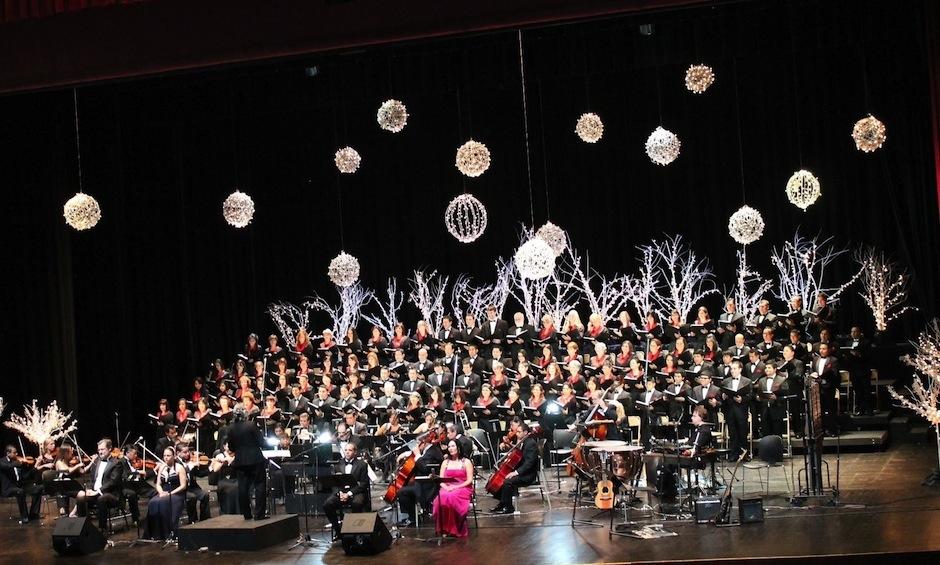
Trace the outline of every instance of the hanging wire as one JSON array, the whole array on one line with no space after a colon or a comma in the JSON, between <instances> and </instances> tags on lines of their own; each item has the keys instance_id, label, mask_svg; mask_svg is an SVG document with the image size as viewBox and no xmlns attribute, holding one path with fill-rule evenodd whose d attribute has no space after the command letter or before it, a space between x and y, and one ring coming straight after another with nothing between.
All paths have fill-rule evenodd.
<instances>
[{"instance_id":1,"label":"hanging wire","mask_svg":"<svg viewBox=\"0 0 940 565\"><path fill-rule=\"evenodd\" d=\"M229 85L229 96L230 112L229 116L230 122L230 131L232 151L232 160L235 189L240 191L240 186L238 160L238 149L236 128L235 121L235 112L234 89L230 80Z\"/></svg>"},{"instance_id":2,"label":"hanging wire","mask_svg":"<svg viewBox=\"0 0 940 565\"><path fill-rule=\"evenodd\" d=\"M521 83L522 101L524 120L524 131L526 155L527 178L528 184L531 226L535 229L534 214L534 208L532 182L529 137L525 75L522 29L518 29L517 33L520 67Z\"/></svg>"},{"instance_id":3,"label":"hanging wire","mask_svg":"<svg viewBox=\"0 0 940 565\"><path fill-rule=\"evenodd\" d=\"M586 108L589 113L591 110L590 79L589 64L586 34L582 26L581 33L582 65L582 69L584 70L584 84Z\"/></svg>"},{"instance_id":4,"label":"hanging wire","mask_svg":"<svg viewBox=\"0 0 940 565\"><path fill-rule=\"evenodd\" d=\"M344 234L343 217L342 198L341 173L337 167L335 174L336 190L338 206L338 213L339 233L341 245L341 251L345 251ZM334 146L339 150L338 127L336 112L333 112L333 119ZM341 109L343 116L344 130L345 128L345 104L341 101ZM336 89L334 89L334 96L336 93Z\"/></svg>"},{"instance_id":5,"label":"hanging wire","mask_svg":"<svg viewBox=\"0 0 940 565\"><path fill-rule=\"evenodd\" d=\"M738 82L738 66L737 57L733 56L733 76L735 100L736 118L737 131L739 154L740 178L741 186L742 204L746 204L746 195L744 169L743 142L743 136L741 122L741 117L740 102Z\"/></svg>"},{"instance_id":6,"label":"hanging wire","mask_svg":"<svg viewBox=\"0 0 940 565\"><path fill-rule=\"evenodd\" d=\"M796 119L796 131L798 152L798 156L801 170L804 168L803 163L803 156L800 127L801 127L799 96L799 79L797 71L796 58L795 32L792 23L792 10L788 8L788 18L790 22L791 65L792 70L793 82L794 103Z\"/></svg>"},{"instance_id":7,"label":"hanging wire","mask_svg":"<svg viewBox=\"0 0 940 565\"><path fill-rule=\"evenodd\" d=\"M458 120L457 125L458 135L457 146L459 147L464 143L463 124L461 98L461 90L459 84L456 89L457 113ZM467 190L466 176L461 174L460 174L462 190L465 195Z\"/></svg>"},{"instance_id":8,"label":"hanging wire","mask_svg":"<svg viewBox=\"0 0 940 565\"><path fill-rule=\"evenodd\" d=\"M540 129L542 160L545 197L546 220L550 220L549 178L547 168L547 151L545 142L544 109L542 94L542 82L539 78L537 90L538 94Z\"/></svg>"},{"instance_id":9,"label":"hanging wire","mask_svg":"<svg viewBox=\"0 0 940 565\"><path fill-rule=\"evenodd\" d=\"M76 142L77 156L78 179L79 183L79 192L83 192L83 171L82 167L80 143L79 124L79 115L78 106L77 89L73 87L73 98L74 118Z\"/></svg>"}]
</instances>

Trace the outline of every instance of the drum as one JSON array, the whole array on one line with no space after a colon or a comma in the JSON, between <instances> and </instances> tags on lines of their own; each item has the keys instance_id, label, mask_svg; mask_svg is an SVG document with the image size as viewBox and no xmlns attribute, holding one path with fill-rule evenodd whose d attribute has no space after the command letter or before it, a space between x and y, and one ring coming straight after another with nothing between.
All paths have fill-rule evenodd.
<instances>
[{"instance_id":1,"label":"drum","mask_svg":"<svg viewBox=\"0 0 940 565\"><path fill-rule=\"evenodd\" d=\"M611 464L613 477L623 485L634 484L639 477L641 473L643 466L642 460L643 450L642 446L621 446L613 450L611 454Z\"/></svg>"},{"instance_id":2,"label":"drum","mask_svg":"<svg viewBox=\"0 0 940 565\"><path fill-rule=\"evenodd\" d=\"M606 460L610 453L616 449L629 447L626 441L612 440L605 440L601 441L589 441L584 443L584 447L590 450L584 456L585 464L577 469L587 478L594 481L602 481L605 470Z\"/></svg>"}]
</instances>

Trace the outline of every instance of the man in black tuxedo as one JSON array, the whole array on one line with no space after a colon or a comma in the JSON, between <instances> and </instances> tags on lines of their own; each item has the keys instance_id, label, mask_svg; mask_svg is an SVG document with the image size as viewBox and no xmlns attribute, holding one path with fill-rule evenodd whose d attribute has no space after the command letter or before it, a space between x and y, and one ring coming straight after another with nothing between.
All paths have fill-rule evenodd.
<instances>
[{"instance_id":1,"label":"man in black tuxedo","mask_svg":"<svg viewBox=\"0 0 940 565\"><path fill-rule=\"evenodd\" d=\"M439 387L447 395L449 395L451 391L453 383L453 376L447 371L445 366L439 361L435 361L432 366L432 371L426 380L427 386L432 387Z\"/></svg>"},{"instance_id":2,"label":"man in black tuxedo","mask_svg":"<svg viewBox=\"0 0 940 565\"><path fill-rule=\"evenodd\" d=\"M769 363L764 368L764 375L756 380L755 389L760 405L760 421L761 437L772 435L783 436L785 432L786 402L782 397L788 395L786 379L782 375L778 375L775 365Z\"/></svg>"},{"instance_id":3,"label":"man in black tuxedo","mask_svg":"<svg viewBox=\"0 0 940 565\"><path fill-rule=\"evenodd\" d=\"M696 377L697 386L693 388L690 394L690 402L694 402L696 407L701 406L707 411L703 417L706 421L714 425L718 425L718 413L721 403L721 391L719 387L712 384L713 370L709 368L701 371Z\"/></svg>"},{"instance_id":4,"label":"man in black tuxedo","mask_svg":"<svg viewBox=\"0 0 940 565\"><path fill-rule=\"evenodd\" d=\"M343 459L334 466L333 473L351 475L355 481L355 485L341 489L326 499L323 506L324 512L332 525L333 540L339 539L340 523L338 512L341 508L348 508L351 512L358 513L369 509L370 483L367 463L361 459L356 458L358 448L352 443L348 443L344 446Z\"/></svg>"},{"instance_id":5,"label":"man in black tuxedo","mask_svg":"<svg viewBox=\"0 0 940 565\"><path fill-rule=\"evenodd\" d=\"M509 349L508 353L511 359L516 360L520 350L525 350L527 358L530 358L531 350L531 342L535 334L534 326L526 323L525 316L523 312L516 312L513 317L513 325L508 328L507 339Z\"/></svg>"},{"instance_id":6,"label":"man in black tuxedo","mask_svg":"<svg viewBox=\"0 0 940 565\"><path fill-rule=\"evenodd\" d=\"M19 523L26 524L31 519L38 519L41 503L41 491L37 489L22 488L28 472L32 470L19 460L19 455L15 446L7 445L5 449L5 455L0 461L0 497L7 498L14 497L17 501L21 518ZM31 494L31 504L27 512L26 494Z\"/></svg>"},{"instance_id":7,"label":"man in black tuxedo","mask_svg":"<svg viewBox=\"0 0 940 565\"><path fill-rule=\"evenodd\" d=\"M729 438L730 448L729 459L736 460L747 447L748 427L748 415L749 403L752 393L752 381L743 375L743 365L740 361L736 360L731 363L730 376L724 379L721 386L723 390L722 397L724 401L726 422L729 430Z\"/></svg>"},{"instance_id":8,"label":"man in black tuxedo","mask_svg":"<svg viewBox=\"0 0 940 565\"><path fill-rule=\"evenodd\" d=\"M252 422L247 420L247 415L242 411L238 411L230 428L227 435L229 448L235 455L231 465L237 475L239 506L246 520L264 520L267 497L265 486L265 472L266 462L262 452L264 441L260 429ZM255 498L255 509L253 515L250 502L250 494L253 489Z\"/></svg>"},{"instance_id":9,"label":"man in black tuxedo","mask_svg":"<svg viewBox=\"0 0 940 565\"><path fill-rule=\"evenodd\" d=\"M103 532L107 531L109 509L117 506L123 490L123 483L127 467L122 460L111 456L112 446L112 441L106 438L97 442L97 454L85 468L82 472L90 472L90 486L77 494L76 501L80 515L86 515L88 504L95 504L97 508L98 522L99 529Z\"/></svg>"},{"instance_id":10,"label":"man in black tuxedo","mask_svg":"<svg viewBox=\"0 0 940 565\"><path fill-rule=\"evenodd\" d=\"M489 347L484 348L488 350L483 353L488 354L493 345L501 345L505 339L508 331L508 325L506 321L498 318L495 305L490 304L486 308L486 313L487 319L482 325L480 332L480 336Z\"/></svg>"},{"instance_id":11,"label":"man in black tuxedo","mask_svg":"<svg viewBox=\"0 0 940 565\"><path fill-rule=\"evenodd\" d=\"M527 434L521 446L522 459L516 469L507 474L502 488L494 496L501 501L491 512L498 514L511 514L515 512L512 500L518 493L519 487L530 485L538 480L539 461L537 440L531 434L531 428L524 422L520 422L521 433Z\"/></svg>"},{"instance_id":12,"label":"man in black tuxedo","mask_svg":"<svg viewBox=\"0 0 940 565\"><path fill-rule=\"evenodd\" d=\"M479 396L482 384L480 374L473 371L473 362L468 358L462 361L462 374L456 378L456 387L467 389L470 399L474 400Z\"/></svg>"},{"instance_id":13,"label":"man in black tuxedo","mask_svg":"<svg viewBox=\"0 0 940 565\"><path fill-rule=\"evenodd\" d=\"M828 343L820 343L818 355L814 357L811 368L810 376L818 381L819 387L820 401L823 412L823 424L826 434L833 437L838 435L838 423L836 409L836 400L835 393L840 383L840 379L838 364L835 358L830 355L830 347Z\"/></svg>"},{"instance_id":14,"label":"man in black tuxedo","mask_svg":"<svg viewBox=\"0 0 940 565\"><path fill-rule=\"evenodd\" d=\"M308 411L309 400L302 394L299 384L294 384L291 388L291 397L287 400L285 412L292 415L297 415Z\"/></svg>"},{"instance_id":15,"label":"man in black tuxedo","mask_svg":"<svg viewBox=\"0 0 940 565\"><path fill-rule=\"evenodd\" d=\"M804 380L806 369L805 364L796 355L797 349L791 344L787 344L781 349L782 357L782 363L777 366L777 372L786 374L789 393L795 397L790 401L789 406L791 419L791 432L802 436L804 430L803 425L803 416Z\"/></svg>"},{"instance_id":16,"label":"man in black tuxedo","mask_svg":"<svg viewBox=\"0 0 940 565\"><path fill-rule=\"evenodd\" d=\"M871 347L870 343L864 336L859 326L852 326L850 334L850 339L847 348L842 357L845 367L849 371L855 396L857 413L872 415L872 390L870 374L871 373L869 357Z\"/></svg>"}]
</instances>

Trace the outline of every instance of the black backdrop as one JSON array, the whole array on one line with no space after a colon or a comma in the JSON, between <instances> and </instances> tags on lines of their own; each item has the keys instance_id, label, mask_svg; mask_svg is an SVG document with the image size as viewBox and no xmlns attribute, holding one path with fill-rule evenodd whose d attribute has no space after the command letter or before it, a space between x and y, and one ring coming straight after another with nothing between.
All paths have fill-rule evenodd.
<instances>
[{"instance_id":1,"label":"black backdrop","mask_svg":"<svg viewBox=\"0 0 940 565\"><path fill-rule=\"evenodd\" d=\"M114 410L138 430L158 397L179 397L213 357L231 358L250 331L266 334L274 330L264 307L274 300L302 301L312 290L333 297L325 266L341 249L339 191L343 198L344 248L361 260L363 283L381 291L389 275L404 281L414 267L429 266L451 275L466 272L483 281L492 279L494 258L512 254L521 222L531 222L516 33L500 33L79 88L85 189L102 204L103 221L90 232L74 232L62 222L62 203L77 190L71 90L21 95L0 100L0 183L4 196L3 341L10 355L0 392L16 410L23 401L57 399L79 416L82 441L113 430ZM549 218L565 227L596 268L606 273L634 271L635 246L664 233L682 233L710 260L720 280L730 285L735 267L734 245L727 234L727 217L743 203L738 146L743 145L745 202L761 210L768 225L763 239L748 249L751 264L770 275L768 253L801 226L803 234L834 235L840 244L874 243L914 270L913 300L922 310L897 324L895 339L911 334L937 307L937 201L933 181L922 2L762 2L628 17L524 31L535 225ZM466 187L489 207L489 226L480 241L464 246L446 234L441 217L447 202ZM482 178L463 180L453 165L455 148L470 136L490 146L494 164ZM806 213L787 203L783 187L800 164L820 177L823 195ZM665 169L649 162L642 148L646 137L660 123L682 139L682 156ZM856 150L849 135L853 123L871 111L888 125L885 149L869 156ZM249 228L240 231L224 224L219 205L236 185L253 196L257 211ZM404 100L412 117L402 134L388 134L375 125L375 109L389 96ZM718 80L706 94L694 97L682 86L685 67L699 61L714 66ZM597 111L606 123L603 141L584 145L573 133L575 119L584 111ZM364 156L360 172L339 178L332 163L333 151L349 143ZM842 318L870 323L870 316L853 292L844 299ZM833 268L833 280L847 279L853 266L848 257ZM653 24L653 35L638 34L639 24ZM412 326L417 313L407 308L403 314Z\"/></svg>"}]
</instances>

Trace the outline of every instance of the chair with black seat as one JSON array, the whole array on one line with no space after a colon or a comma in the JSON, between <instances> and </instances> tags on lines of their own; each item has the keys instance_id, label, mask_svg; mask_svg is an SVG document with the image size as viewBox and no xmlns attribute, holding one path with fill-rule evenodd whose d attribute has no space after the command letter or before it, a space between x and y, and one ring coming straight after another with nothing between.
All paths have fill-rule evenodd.
<instances>
[{"instance_id":1,"label":"chair with black seat","mask_svg":"<svg viewBox=\"0 0 940 565\"><path fill-rule=\"evenodd\" d=\"M553 429L553 443L554 449L549 451L550 461L550 467L554 468L559 492L561 489L561 482L560 469L567 465L566 460L570 457L574 440L577 435L577 430Z\"/></svg>"},{"instance_id":2,"label":"chair with black seat","mask_svg":"<svg viewBox=\"0 0 940 565\"><path fill-rule=\"evenodd\" d=\"M482 446L485 448L474 454L474 457L478 457L480 460L478 465L482 468L486 468L491 469L493 465L494 459L488 436L485 430L478 428L471 428L464 431L466 435L472 439L477 447ZM477 465L476 460L473 464Z\"/></svg>"},{"instance_id":3,"label":"chair with black seat","mask_svg":"<svg viewBox=\"0 0 940 565\"><path fill-rule=\"evenodd\" d=\"M762 490L769 494L770 482L771 475L770 474L772 468L779 468L783 470L783 476L787 485L788 493L792 493L792 490L788 475L784 466L783 454L785 449L783 439L778 435L769 435L760 439L758 446L758 456L751 459L752 460L742 465L743 469L748 470L756 470L758 475ZM765 468L767 472L767 477L766 490L761 472Z\"/></svg>"}]
</instances>

